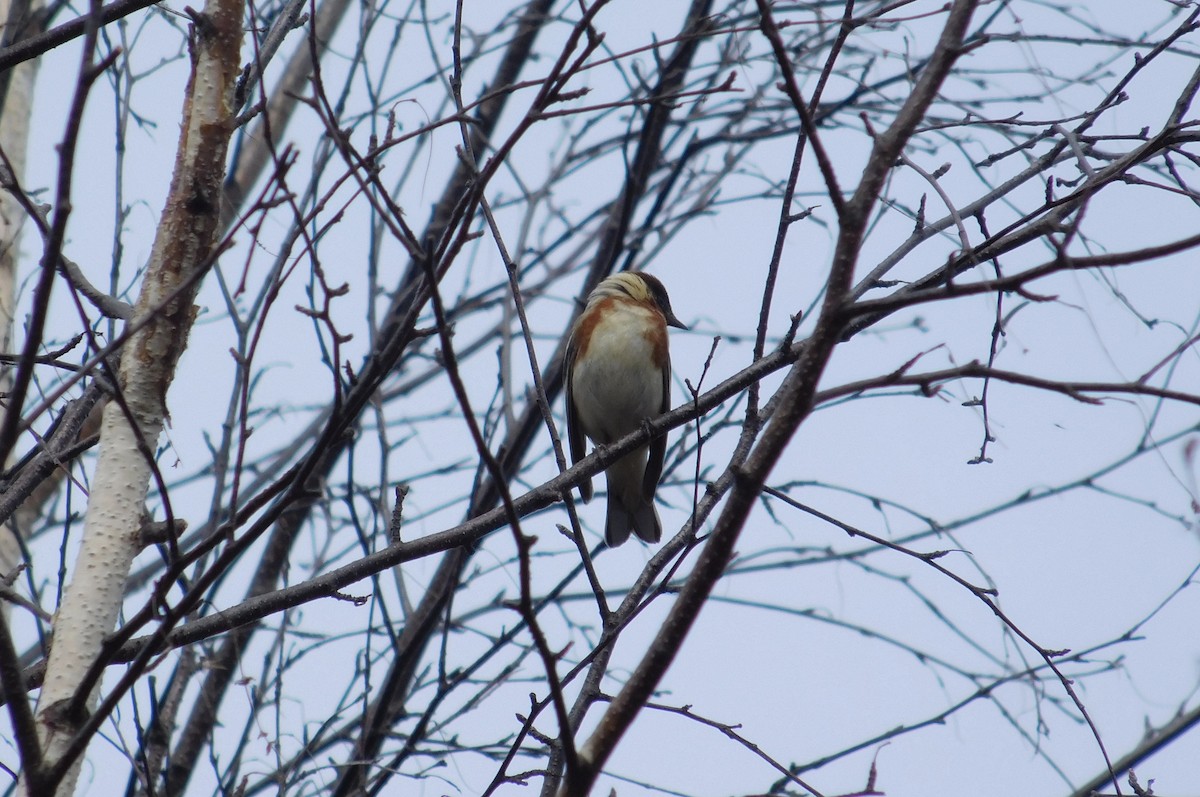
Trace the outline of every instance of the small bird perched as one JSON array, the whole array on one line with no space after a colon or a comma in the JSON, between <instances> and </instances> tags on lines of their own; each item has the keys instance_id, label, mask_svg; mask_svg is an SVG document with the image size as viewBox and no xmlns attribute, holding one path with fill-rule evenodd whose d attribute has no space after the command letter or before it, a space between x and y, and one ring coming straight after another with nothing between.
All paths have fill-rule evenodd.
<instances>
[{"instance_id":1,"label":"small bird perched","mask_svg":"<svg viewBox=\"0 0 1200 797\"><path fill-rule=\"evenodd\" d=\"M674 315L664 286L656 277L640 272L622 272L604 279L588 296L586 306L572 328L565 360L568 438L573 463L585 456L584 434L599 446L611 444L669 409L671 370L666 326L687 329ZM609 547L624 543L632 532L647 543L659 542L663 530L654 505L654 494L663 469L666 443L663 435L607 466L608 499L605 538ZM578 486L585 503L594 495L590 478Z\"/></svg>"}]
</instances>

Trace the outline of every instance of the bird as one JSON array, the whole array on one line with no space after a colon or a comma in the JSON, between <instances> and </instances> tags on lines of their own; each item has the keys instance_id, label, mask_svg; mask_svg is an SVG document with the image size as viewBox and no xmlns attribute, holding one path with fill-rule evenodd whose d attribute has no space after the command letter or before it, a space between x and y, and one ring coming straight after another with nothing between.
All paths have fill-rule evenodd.
<instances>
[{"instance_id":1,"label":"bird","mask_svg":"<svg viewBox=\"0 0 1200 797\"><path fill-rule=\"evenodd\" d=\"M584 436L600 447L613 443L670 409L670 385L671 373L667 327L688 329L673 313L664 283L650 274L627 270L605 278L588 295L585 307L572 326L565 359L565 374L568 439L573 464L586 456ZM665 436L660 436L610 464L606 469L607 493L606 543L612 548L625 542L632 532L647 543L658 543L663 531L654 503L654 495L663 469L666 445ZM594 496L590 477L579 484L579 493L586 504Z\"/></svg>"}]
</instances>

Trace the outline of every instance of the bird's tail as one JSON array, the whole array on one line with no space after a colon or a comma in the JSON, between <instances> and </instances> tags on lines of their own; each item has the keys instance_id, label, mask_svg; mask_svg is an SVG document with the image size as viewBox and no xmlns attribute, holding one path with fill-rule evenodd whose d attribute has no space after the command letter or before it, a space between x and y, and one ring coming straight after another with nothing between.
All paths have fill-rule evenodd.
<instances>
[{"instance_id":1,"label":"bird's tail","mask_svg":"<svg viewBox=\"0 0 1200 797\"><path fill-rule=\"evenodd\" d=\"M658 543L662 535L661 522L652 500L645 500L642 483L646 460L645 449L637 450L610 466L607 472L608 490L606 530L606 542L611 548L620 545L626 541L632 532L647 543Z\"/></svg>"}]
</instances>

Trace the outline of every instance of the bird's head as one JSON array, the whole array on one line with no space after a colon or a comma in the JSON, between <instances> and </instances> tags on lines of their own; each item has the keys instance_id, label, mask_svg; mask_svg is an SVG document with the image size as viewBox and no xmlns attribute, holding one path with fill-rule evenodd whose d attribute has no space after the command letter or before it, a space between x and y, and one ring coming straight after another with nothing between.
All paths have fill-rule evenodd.
<instances>
[{"instance_id":1,"label":"bird's head","mask_svg":"<svg viewBox=\"0 0 1200 797\"><path fill-rule=\"evenodd\" d=\"M605 297L623 298L650 305L662 313L668 325L684 330L689 329L673 313L668 295L665 287L659 279L643 272L633 271L625 271L606 277L592 292L588 298L589 303Z\"/></svg>"}]
</instances>

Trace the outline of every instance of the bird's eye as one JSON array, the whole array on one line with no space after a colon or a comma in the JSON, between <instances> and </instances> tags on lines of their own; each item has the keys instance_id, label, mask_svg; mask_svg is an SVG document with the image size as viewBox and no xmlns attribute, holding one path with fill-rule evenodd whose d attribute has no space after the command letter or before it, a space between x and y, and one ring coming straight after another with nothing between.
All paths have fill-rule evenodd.
<instances>
[{"instance_id":1,"label":"bird's eye","mask_svg":"<svg viewBox=\"0 0 1200 797\"><path fill-rule=\"evenodd\" d=\"M660 283L650 284L653 299L660 309L666 310L670 310L670 302L664 286Z\"/></svg>"}]
</instances>

